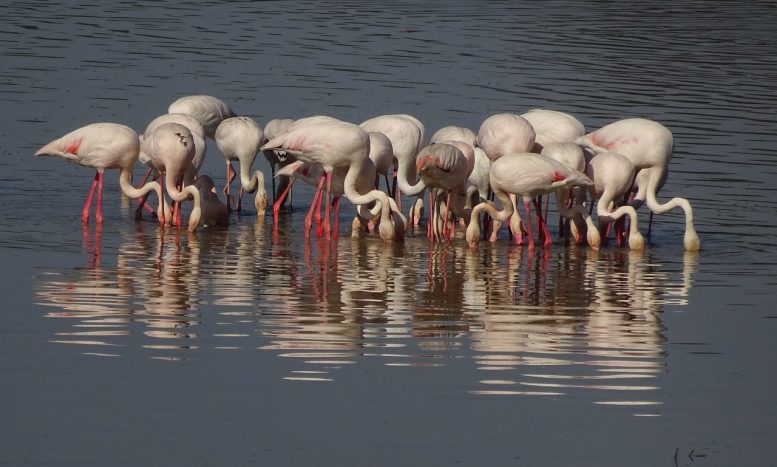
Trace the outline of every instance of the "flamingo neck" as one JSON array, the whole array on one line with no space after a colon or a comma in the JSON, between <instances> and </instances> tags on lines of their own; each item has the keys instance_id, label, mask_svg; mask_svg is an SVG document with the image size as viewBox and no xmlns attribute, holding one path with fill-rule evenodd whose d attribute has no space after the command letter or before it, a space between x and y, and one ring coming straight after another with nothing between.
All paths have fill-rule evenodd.
<instances>
[{"instance_id":1,"label":"flamingo neck","mask_svg":"<svg viewBox=\"0 0 777 467\"><path fill-rule=\"evenodd\" d=\"M402 193L408 196L412 196L417 195L423 191L427 185L420 179L415 183L411 185L410 179L416 180L417 175L414 158L404 159L398 159L397 183L398 187Z\"/></svg>"}]
</instances>

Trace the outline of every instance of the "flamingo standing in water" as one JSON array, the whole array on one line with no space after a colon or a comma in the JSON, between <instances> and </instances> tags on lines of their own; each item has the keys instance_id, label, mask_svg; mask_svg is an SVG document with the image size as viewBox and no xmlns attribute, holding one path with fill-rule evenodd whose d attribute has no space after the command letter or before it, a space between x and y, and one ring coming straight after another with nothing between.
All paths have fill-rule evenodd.
<instances>
[{"instance_id":1,"label":"flamingo standing in water","mask_svg":"<svg viewBox=\"0 0 777 467\"><path fill-rule=\"evenodd\" d=\"M185 171L193 159L195 150L191 133L186 126L175 123L166 123L159 126L152 134L149 139L149 154L152 166L159 172L163 187L174 201L180 202L192 197L194 201L194 206L190 214L188 227L189 231L195 231L199 223L201 212L200 194L197 188L191 184L181 188ZM180 226L180 210L177 214L177 225Z\"/></svg>"},{"instance_id":2,"label":"flamingo standing in water","mask_svg":"<svg viewBox=\"0 0 777 467\"><path fill-rule=\"evenodd\" d=\"M577 118L570 114L559 111L544 109L534 109L521 115L525 119L530 123L536 134L534 148L532 152L540 153L545 146L552 143L569 143L573 142L578 138L585 135L585 127Z\"/></svg>"},{"instance_id":3,"label":"flamingo standing in water","mask_svg":"<svg viewBox=\"0 0 777 467\"><path fill-rule=\"evenodd\" d=\"M368 132L376 132L383 133L390 141L392 146L394 159L394 169L396 186L392 187L390 195L394 197L397 204L401 206L401 194L408 196L420 195L424 188L423 183L416 183L415 162L416 153L425 145L425 128L422 122L415 117L407 114L393 114L377 116L362 122L359 126Z\"/></svg>"},{"instance_id":4,"label":"flamingo standing in water","mask_svg":"<svg viewBox=\"0 0 777 467\"><path fill-rule=\"evenodd\" d=\"M195 148L195 153L191 163L186 169L184 176L184 185L192 184L197 177L204 160L207 148L205 140L205 131L200 122L190 115L178 113L164 114L157 117L148 124L144 132L139 135L140 139L140 150L139 161L149 167L147 172L142 181L141 185L145 183L151 175L154 169L150 163L150 157L148 154L148 138L161 125L167 123L178 123L187 127L192 134ZM147 207L145 203L147 196L142 198L136 211L136 218L140 219L142 215L142 210Z\"/></svg>"},{"instance_id":5,"label":"flamingo standing in water","mask_svg":"<svg viewBox=\"0 0 777 467\"><path fill-rule=\"evenodd\" d=\"M659 123L652 120L641 118L628 118L611 123L578 139L577 143L596 152L614 152L625 156L637 169L636 180L639 189L631 205L638 207L645 202L652 213L659 214L667 212L676 207L680 207L685 213L684 247L686 251L699 251L702 245L693 225L693 213L691 205L687 199L678 197L672 199L666 203L660 204L655 197L668 175L668 166L672 156L674 143L671 131Z\"/></svg>"},{"instance_id":6,"label":"flamingo standing in water","mask_svg":"<svg viewBox=\"0 0 777 467\"><path fill-rule=\"evenodd\" d=\"M269 150L262 151L270 166L271 172L273 203L274 206L279 198L279 193L285 192L290 180L289 178L282 178L280 185L276 188L276 174L279 166L283 166L293 161L288 159L283 151ZM290 126L295 120L287 118L285 119L273 119L267 122L263 130L264 137L262 145Z\"/></svg>"},{"instance_id":7,"label":"flamingo standing in water","mask_svg":"<svg viewBox=\"0 0 777 467\"><path fill-rule=\"evenodd\" d=\"M585 172L586 164L586 160L583 148L575 143L570 142L560 143L555 142L553 143L546 143L540 153L542 155L550 158L580 172ZM558 205L558 199L566 199L568 204L578 202L576 203L583 204L585 200L585 191L575 187L572 196L563 189L556 193ZM569 219L559 216L559 231L562 236L566 235ZM581 239L577 233L578 229L576 225L572 232L579 243ZM550 198L548 196L545 211L545 219L547 222L547 217Z\"/></svg>"},{"instance_id":8,"label":"flamingo standing in water","mask_svg":"<svg viewBox=\"0 0 777 467\"><path fill-rule=\"evenodd\" d=\"M454 210L453 203L459 207L463 205L463 201L466 196L466 182L474 163L474 156L473 149L465 143L458 141L433 143L421 149L416 160L416 169L425 185L429 189L430 207L428 234L430 240L448 237L448 214ZM442 199L441 195L446 196L444 215L442 211ZM471 158L465 156L463 151L469 151Z\"/></svg>"},{"instance_id":9,"label":"flamingo standing in water","mask_svg":"<svg viewBox=\"0 0 777 467\"><path fill-rule=\"evenodd\" d=\"M590 188L592 198L598 198L597 209L597 216L601 221L608 222L616 221L626 215L630 217L630 229L628 241L630 249L640 250L644 248L644 239L638 229L638 220L636 210L631 205L619 205L626 195L630 192L635 175L635 167L626 157L616 153L603 152L594 156L589 162L585 172L594 182L594 186ZM620 244L620 232L615 231Z\"/></svg>"},{"instance_id":10,"label":"flamingo standing in water","mask_svg":"<svg viewBox=\"0 0 777 467\"><path fill-rule=\"evenodd\" d=\"M213 226L225 226L229 224L229 211L226 204L220 200L216 191L215 184L211 177L207 175L202 175L195 181L194 185L198 190L200 194L201 208L201 222L204 227Z\"/></svg>"},{"instance_id":11,"label":"flamingo standing in water","mask_svg":"<svg viewBox=\"0 0 777 467\"><path fill-rule=\"evenodd\" d=\"M492 202L481 203L474 207L471 213L471 219L466 232L466 241L473 247L477 245L480 234L480 227L477 221L477 217L480 211L487 211L496 221L506 221L512 214L515 207L509 195L520 195L523 199L528 220L529 249L534 249L534 240L530 209L530 203L534 202L537 215L538 231L544 232L544 247L552 244L551 236L542 218L537 196L554 192L562 188L573 186L589 186L594 183L583 174L551 159L534 153L515 153L501 156L493 162L490 171L490 183L495 195L502 203L502 210L497 210ZM565 211L565 203L559 203L558 210L568 216L573 214Z\"/></svg>"},{"instance_id":12,"label":"flamingo standing in water","mask_svg":"<svg viewBox=\"0 0 777 467\"><path fill-rule=\"evenodd\" d=\"M241 186L237 202L237 212L241 211L242 196L244 190L250 193L256 191L255 204L258 215L263 215L267 207L267 196L264 184L264 174L258 169L251 174L251 167L263 141L263 131L253 119L243 116L224 119L219 125L215 133L215 140L226 161L227 169L227 178L224 190L227 201L227 208L231 210L232 206L230 192L230 186L236 176L236 172L232 166L232 161L239 161Z\"/></svg>"},{"instance_id":13,"label":"flamingo standing in water","mask_svg":"<svg viewBox=\"0 0 777 467\"><path fill-rule=\"evenodd\" d=\"M95 218L98 224L103 223L102 204L104 170L109 169L120 169L119 183L122 192L130 198L139 198L145 196L152 191L156 191L159 198L158 218L163 225L170 216L169 211L165 204L163 190L158 182L148 182L140 188L135 188L132 184L132 170L139 156L140 148L140 141L136 132L127 126L113 123L94 123L75 130L45 145L36 152L35 156L58 156L83 166L95 169L96 173L90 192L82 212L82 221L88 224L90 208L96 189L97 197Z\"/></svg>"},{"instance_id":14,"label":"flamingo standing in water","mask_svg":"<svg viewBox=\"0 0 777 467\"><path fill-rule=\"evenodd\" d=\"M505 155L517 153L529 153L535 145L536 133L528 120L518 115L506 113L492 115L482 122L477 134L477 144L485 153L492 163L496 160ZM522 235L517 206L517 199L515 195L510 195L514 205L513 215L510 219L510 230L518 240ZM495 240L501 222L494 221L491 239Z\"/></svg>"},{"instance_id":15,"label":"flamingo standing in water","mask_svg":"<svg viewBox=\"0 0 777 467\"><path fill-rule=\"evenodd\" d=\"M327 117L319 116L299 120L264 145L261 149L281 149L300 160L322 165L324 172L318 184L316 198L323 196L324 185L326 182L326 220L324 226L328 238L331 236L330 211L329 197L331 193L333 170L338 167L348 167L344 182L344 194L353 204L360 205L376 201L380 203L381 219L379 230L381 238L388 241L402 238L405 226L405 219L392 199L379 190L372 190L362 196L355 188L359 174L369 159L369 137L366 131L356 125ZM317 202L315 198L310 213Z\"/></svg>"},{"instance_id":16,"label":"flamingo standing in water","mask_svg":"<svg viewBox=\"0 0 777 467\"><path fill-rule=\"evenodd\" d=\"M214 139L216 130L218 126L224 119L237 116L226 103L215 97L207 95L191 95L182 97L171 103L168 109L168 113L181 113L189 115L198 120L204 128L206 136Z\"/></svg>"}]
</instances>

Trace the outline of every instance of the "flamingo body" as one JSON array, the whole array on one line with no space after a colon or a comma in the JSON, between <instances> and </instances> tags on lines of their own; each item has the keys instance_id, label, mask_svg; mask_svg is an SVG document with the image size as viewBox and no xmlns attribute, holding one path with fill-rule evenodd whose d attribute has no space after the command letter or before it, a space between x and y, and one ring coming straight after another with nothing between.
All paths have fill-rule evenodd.
<instances>
[{"instance_id":1,"label":"flamingo body","mask_svg":"<svg viewBox=\"0 0 777 467\"><path fill-rule=\"evenodd\" d=\"M168 109L168 113L181 113L189 115L198 120L204 128L207 137L214 138L217 127L224 119L236 116L230 107L223 101L215 97L207 95L191 95L182 97L171 103Z\"/></svg>"},{"instance_id":2,"label":"flamingo body","mask_svg":"<svg viewBox=\"0 0 777 467\"><path fill-rule=\"evenodd\" d=\"M503 156L508 154L528 152L532 150L535 142L536 134L531 124L524 118L518 115L505 113L490 116L482 122L477 135L477 145L483 149L490 160L494 161Z\"/></svg>"}]
</instances>

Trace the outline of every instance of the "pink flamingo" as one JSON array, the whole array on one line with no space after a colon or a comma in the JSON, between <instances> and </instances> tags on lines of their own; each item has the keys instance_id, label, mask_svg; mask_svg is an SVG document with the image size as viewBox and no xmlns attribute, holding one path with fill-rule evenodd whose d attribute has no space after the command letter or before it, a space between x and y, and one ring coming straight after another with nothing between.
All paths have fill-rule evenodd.
<instances>
[{"instance_id":1,"label":"pink flamingo","mask_svg":"<svg viewBox=\"0 0 777 467\"><path fill-rule=\"evenodd\" d=\"M429 188L430 210L428 233L430 240L448 237L448 213L454 210L453 204L464 205L457 202L466 198L466 182L474 162L473 148L465 143L457 141L434 143L421 149L416 160L416 169L426 187ZM471 155L471 160L466 157L461 149L468 150ZM441 195L446 197L444 215L441 208L443 201Z\"/></svg>"},{"instance_id":2,"label":"pink flamingo","mask_svg":"<svg viewBox=\"0 0 777 467\"><path fill-rule=\"evenodd\" d=\"M559 111L544 109L534 109L521 115L525 119L530 123L536 134L534 148L532 152L540 153L545 146L552 143L569 143L573 142L578 138L585 135L585 127L577 118L570 114Z\"/></svg>"},{"instance_id":3,"label":"pink flamingo","mask_svg":"<svg viewBox=\"0 0 777 467\"><path fill-rule=\"evenodd\" d=\"M237 202L237 211L241 212L241 207L243 191L251 193L256 192L254 204L258 215L263 215L267 207L267 195L264 185L264 174L258 169L251 174L251 168L256 156L263 141L263 131L253 119L243 116L224 119L219 125L215 133L215 140L226 161L227 169L227 178L224 190L226 196L228 209L232 209L230 193L230 186L236 176L236 172L232 166L232 161L239 161L241 186Z\"/></svg>"},{"instance_id":4,"label":"pink flamingo","mask_svg":"<svg viewBox=\"0 0 777 467\"><path fill-rule=\"evenodd\" d=\"M201 223L203 227L214 226L225 226L229 224L229 211L226 204L219 199L214 182L210 176L206 175L200 175L194 183L200 194L201 208Z\"/></svg>"},{"instance_id":5,"label":"pink flamingo","mask_svg":"<svg viewBox=\"0 0 777 467\"><path fill-rule=\"evenodd\" d=\"M508 113L494 114L482 122L478 132L477 139L478 147L482 148L491 163L504 155L516 153L526 153L532 151L537 135L529 121L519 115ZM515 195L509 196L513 201L515 215L510 218L510 230L518 240L521 236L520 217L517 213L517 199ZM495 241L501 222L494 221L491 239Z\"/></svg>"},{"instance_id":6,"label":"pink flamingo","mask_svg":"<svg viewBox=\"0 0 777 467\"><path fill-rule=\"evenodd\" d=\"M566 187L575 186L589 186L594 183L583 174L549 158L532 153L515 153L501 156L492 163L490 171L490 183L495 195L502 203L502 210L497 210L492 202L481 203L474 207L471 213L471 219L466 232L466 241L473 247L477 245L480 234L480 227L477 221L477 217L480 211L487 211L496 221L505 221L512 215L514 208L510 194L522 196L529 224L528 232L530 249L534 248L533 228L531 224L530 203L534 202L537 215L538 229L544 236L544 247L552 244L551 236L542 218L537 196L554 192ZM565 203L561 200L559 207L560 212L564 210Z\"/></svg>"},{"instance_id":7,"label":"pink flamingo","mask_svg":"<svg viewBox=\"0 0 777 467\"><path fill-rule=\"evenodd\" d=\"M169 216L169 209L165 206L163 191L158 182L148 182L140 188L135 188L131 181L133 168L139 156L140 142L137 133L127 126L113 123L94 123L73 131L45 145L36 152L35 156L58 156L70 162L95 169L96 173L90 192L82 212L82 221L88 224L90 207L97 188L97 202L95 215L98 225L103 223L102 204L104 170L109 169L120 169L119 183L122 192L130 198L139 198L145 196L152 191L156 191L159 198L158 218L163 225Z\"/></svg>"},{"instance_id":8,"label":"pink flamingo","mask_svg":"<svg viewBox=\"0 0 777 467\"><path fill-rule=\"evenodd\" d=\"M396 178L396 187L391 190L391 194L395 199L400 204L400 193L410 196L419 195L423 190L425 186L414 181L416 177L415 168L415 158L417 153L425 144L425 128L422 122L415 117L407 114L394 114L377 116L362 122L359 126L368 132L377 132L382 133L391 141L394 158L394 169Z\"/></svg>"},{"instance_id":9,"label":"pink flamingo","mask_svg":"<svg viewBox=\"0 0 777 467\"><path fill-rule=\"evenodd\" d=\"M273 203L274 206L277 202L279 193L284 193L289 182L289 178L282 178L280 186L276 187L275 183L277 168L293 161L288 159L283 151L267 150L262 151L270 166L271 172ZM273 119L267 122L263 130L264 136L262 144L264 144L291 125L295 120L287 118L285 119Z\"/></svg>"},{"instance_id":10,"label":"pink flamingo","mask_svg":"<svg viewBox=\"0 0 777 467\"><path fill-rule=\"evenodd\" d=\"M207 137L214 138L217 127L224 119L237 116L226 103L215 97L207 95L191 95L182 97L171 103L168 109L168 113L180 113L190 115L199 121L203 127Z\"/></svg>"},{"instance_id":11,"label":"pink flamingo","mask_svg":"<svg viewBox=\"0 0 777 467\"><path fill-rule=\"evenodd\" d=\"M189 185L179 188L183 183L183 177L187 167L191 164L195 150L191 133L186 126L175 123L166 123L159 126L152 134L149 139L149 152L151 164L159 172L163 187L174 201L181 202L187 199L191 196L194 202L194 206L190 214L188 227L189 231L195 231L199 223L201 212L200 193L195 186ZM178 225L180 226L180 210L176 216Z\"/></svg>"},{"instance_id":12,"label":"pink flamingo","mask_svg":"<svg viewBox=\"0 0 777 467\"><path fill-rule=\"evenodd\" d=\"M192 184L196 178L203 163L207 148L205 140L205 132L199 121L193 117L189 115L179 113L165 114L157 117L148 124L144 132L139 135L140 139L140 150L139 161L145 165L149 166L148 170L141 183L142 186L151 175L154 170L150 163L150 157L148 154L148 141L146 137L151 135L160 125L167 123L178 123L187 127L190 131L194 140L195 152L192 162L186 169L184 176L184 184ZM136 211L136 218L140 220L144 206L148 208L145 203L146 197L143 196Z\"/></svg>"},{"instance_id":13,"label":"pink flamingo","mask_svg":"<svg viewBox=\"0 0 777 467\"><path fill-rule=\"evenodd\" d=\"M589 188L593 199L598 198L597 209L597 217L604 222L613 222L627 215L630 219L630 229L628 242L631 249L638 250L644 249L644 239L638 229L638 220L636 210L630 205L619 205L626 195L630 192L635 174L635 167L626 157L616 153L603 152L594 156L589 162L585 172L594 182L594 186ZM620 242L620 233L615 234L619 236Z\"/></svg>"},{"instance_id":14,"label":"pink flamingo","mask_svg":"<svg viewBox=\"0 0 777 467\"><path fill-rule=\"evenodd\" d=\"M659 123L652 120L641 118L628 118L611 123L578 139L576 142L596 152L613 152L623 155L633 164L637 171L636 177L638 191L632 204L635 208L645 202L652 213L659 214L667 212L676 207L680 207L685 213L684 247L686 251L699 251L702 245L693 225L693 213L691 205L687 199L678 197L672 199L666 203L660 204L655 197L668 175L668 166L672 156L674 143L671 131Z\"/></svg>"},{"instance_id":15,"label":"pink flamingo","mask_svg":"<svg viewBox=\"0 0 777 467\"><path fill-rule=\"evenodd\" d=\"M353 204L360 205L376 201L380 203L381 219L379 230L381 238L388 241L401 238L404 233L405 219L392 199L379 190L372 190L362 196L356 189L356 182L365 164L369 163L369 137L366 131L356 125L327 117L319 116L299 120L264 145L261 149L281 149L300 160L322 165L324 172L319 182L316 197L322 197L325 182L327 186L325 229L329 238L331 233L329 197L331 193L333 171L337 167L348 167L344 182L344 194ZM317 202L315 198L310 213Z\"/></svg>"}]
</instances>

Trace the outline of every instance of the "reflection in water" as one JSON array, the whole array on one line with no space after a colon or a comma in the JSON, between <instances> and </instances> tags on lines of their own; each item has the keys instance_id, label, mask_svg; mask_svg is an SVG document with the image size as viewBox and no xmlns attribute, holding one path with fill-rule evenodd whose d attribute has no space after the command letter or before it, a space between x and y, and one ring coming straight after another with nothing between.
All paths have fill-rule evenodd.
<instances>
[{"instance_id":1,"label":"reflection in water","mask_svg":"<svg viewBox=\"0 0 777 467\"><path fill-rule=\"evenodd\" d=\"M473 251L465 247L431 247L421 238L408 238L404 244L385 244L377 238L343 239L336 245L314 239L303 247L293 244L294 236L274 236L259 218L254 224L239 223L229 230L207 230L196 236L137 224L118 247L114 269L98 262L90 267L39 274L37 288L38 303L53 309L46 316L72 321L72 329L56 333L53 342L83 346L89 354L113 356L143 348L152 358L181 359L207 341L210 348L221 350L257 348L297 362L287 380L332 381L337 369L376 357L389 366L440 366L471 360L482 375L470 392L481 395L564 395L576 390L597 391L596 403L645 407L660 405L658 376L666 370L662 314L665 305L686 306L697 257L689 252L681 261L658 259L650 249L645 254L619 249L594 250L565 246L533 251L501 242ZM84 250L91 258L98 257L99 245L85 243Z\"/></svg>"}]
</instances>

